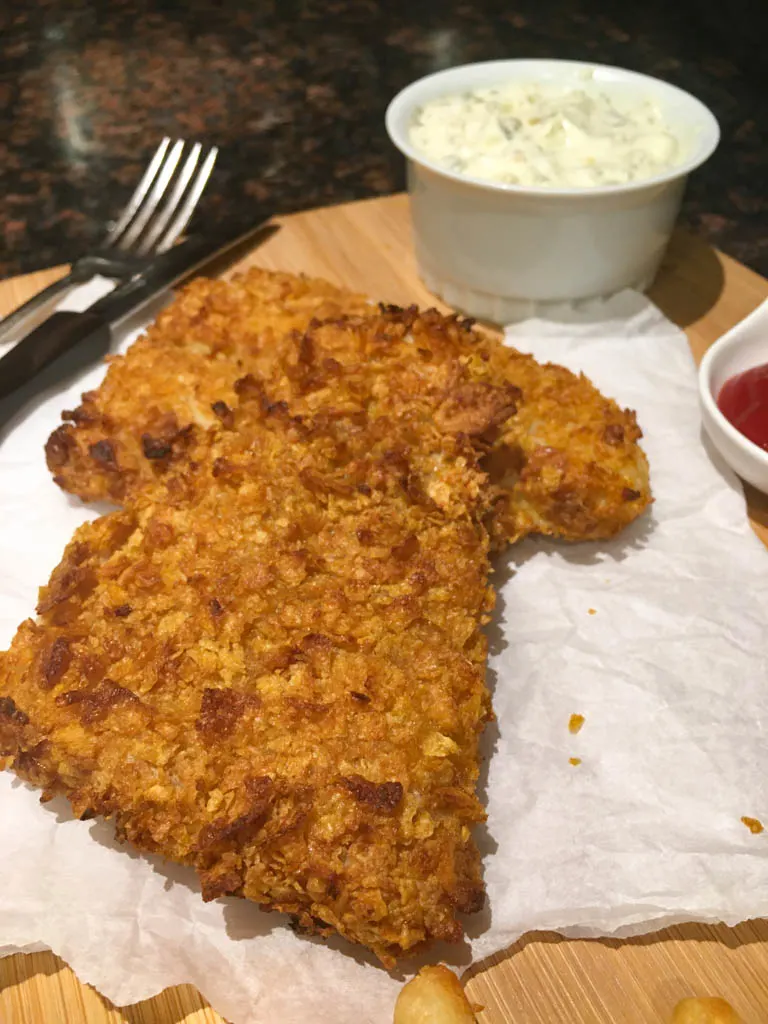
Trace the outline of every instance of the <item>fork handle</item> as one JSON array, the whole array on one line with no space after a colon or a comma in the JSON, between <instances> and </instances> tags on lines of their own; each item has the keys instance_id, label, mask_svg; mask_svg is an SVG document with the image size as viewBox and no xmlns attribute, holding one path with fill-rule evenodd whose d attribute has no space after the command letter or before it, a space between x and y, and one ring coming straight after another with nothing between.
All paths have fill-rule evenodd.
<instances>
[{"instance_id":1,"label":"fork handle","mask_svg":"<svg viewBox=\"0 0 768 1024\"><path fill-rule=\"evenodd\" d=\"M54 300L75 285L83 283L94 275L80 271L76 267L63 277L54 282L32 297L0 321L0 346L13 341L19 336L35 328L35 314L49 306Z\"/></svg>"},{"instance_id":2,"label":"fork handle","mask_svg":"<svg viewBox=\"0 0 768 1024\"><path fill-rule=\"evenodd\" d=\"M0 400L28 383L53 362L78 344L99 331L110 331L109 325L100 315L86 311L80 313L65 311L55 313L0 358Z\"/></svg>"}]
</instances>

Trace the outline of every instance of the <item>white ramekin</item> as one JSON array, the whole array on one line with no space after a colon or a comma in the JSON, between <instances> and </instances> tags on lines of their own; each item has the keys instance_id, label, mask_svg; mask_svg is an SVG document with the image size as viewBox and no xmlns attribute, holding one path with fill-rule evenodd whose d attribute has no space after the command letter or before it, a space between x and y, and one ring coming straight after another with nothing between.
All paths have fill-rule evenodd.
<instances>
[{"instance_id":1,"label":"white ramekin","mask_svg":"<svg viewBox=\"0 0 768 1024\"><path fill-rule=\"evenodd\" d=\"M433 74L410 84L391 101L386 114L386 127L393 142L406 157L416 253L420 273L428 288L450 304L476 317L503 323L542 311L556 304L609 295L627 287L643 290L653 281L677 216L688 173L706 160L717 146L720 131L712 112L691 95L663 81L616 67L557 60L503 60L460 66ZM689 145L689 159L665 173L636 183L584 189L534 188L488 182L449 171L419 154L410 144L409 131L415 109L436 97L517 80L539 80L577 87L584 84L585 71L601 86L658 102L670 126Z\"/></svg>"},{"instance_id":2,"label":"white ramekin","mask_svg":"<svg viewBox=\"0 0 768 1024\"><path fill-rule=\"evenodd\" d=\"M768 495L768 453L742 435L726 418L717 406L717 397L727 379L748 369L768 362L768 300L710 347L701 362L699 372L699 390L703 425L715 447L738 475Z\"/></svg>"}]
</instances>

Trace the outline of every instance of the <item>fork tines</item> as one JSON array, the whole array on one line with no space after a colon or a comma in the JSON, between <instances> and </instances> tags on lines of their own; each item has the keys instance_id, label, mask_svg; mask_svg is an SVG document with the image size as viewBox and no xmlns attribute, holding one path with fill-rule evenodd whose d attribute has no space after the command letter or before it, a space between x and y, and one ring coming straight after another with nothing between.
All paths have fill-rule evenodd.
<instances>
[{"instance_id":1,"label":"fork tines","mask_svg":"<svg viewBox=\"0 0 768 1024\"><path fill-rule=\"evenodd\" d=\"M148 167L121 215L107 234L106 245L141 256L163 252L170 248L182 232L191 217L211 174L218 152L217 147L204 147L197 141L184 154L186 142L180 139L171 144L171 140L166 136L159 145Z\"/></svg>"}]
</instances>

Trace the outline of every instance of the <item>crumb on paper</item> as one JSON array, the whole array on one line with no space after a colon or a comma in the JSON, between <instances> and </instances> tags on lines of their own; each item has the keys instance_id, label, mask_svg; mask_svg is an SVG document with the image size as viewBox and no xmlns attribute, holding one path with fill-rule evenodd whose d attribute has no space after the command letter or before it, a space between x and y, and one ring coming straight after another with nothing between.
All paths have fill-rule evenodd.
<instances>
[{"instance_id":1,"label":"crumb on paper","mask_svg":"<svg viewBox=\"0 0 768 1024\"><path fill-rule=\"evenodd\" d=\"M574 713L570 717L568 727L570 733L575 735L575 734L579 733L583 726L586 718L583 715Z\"/></svg>"},{"instance_id":2,"label":"crumb on paper","mask_svg":"<svg viewBox=\"0 0 768 1024\"><path fill-rule=\"evenodd\" d=\"M588 610L588 614L591 615L595 615L597 611L595 608L589 608Z\"/></svg>"},{"instance_id":3,"label":"crumb on paper","mask_svg":"<svg viewBox=\"0 0 768 1024\"><path fill-rule=\"evenodd\" d=\"M578 766L582 764L582 759L578 757L570 757L569 760L569 764L573 766Z\"/></svg>"},{"instance_id":4,"label":"crumb on paper","mask_svg":"<svg viewBox=\"0 0 768 1024\"><path fill-rule=\"evenodd\" d=\"M762 833L764 830L764 826L760 820L746 816L742 816L740 820L750 831L751 833L756 835Z\"/></svg>"}]
</instances>

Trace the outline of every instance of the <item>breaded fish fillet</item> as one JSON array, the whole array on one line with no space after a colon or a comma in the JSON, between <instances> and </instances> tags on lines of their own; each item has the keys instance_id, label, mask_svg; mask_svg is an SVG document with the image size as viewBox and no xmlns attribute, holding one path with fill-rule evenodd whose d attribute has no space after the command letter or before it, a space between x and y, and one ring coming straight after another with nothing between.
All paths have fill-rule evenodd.
<instances>
[{"instance_id":1,"label":"breaded fish fillet","mask_svg":"<svg viewBox=\"0 0 768 1024\"><path fill-rule=\"evenodd\" d=\"M485 817L475 793L478 738L491 709L484 681L486 642L481 630L494 601L487 582L489 538L482 525L489 490L469 438L489 436L513 411L513 390L474 382L462 360L422 353L416 365L398 320L377 338L366 321L346 328L345 350L390 352L381 392L371 392L366 361L334 364L326 349L342 343L339 327L320 328L287 376L273 381L303 406L299 416L252 374L240 379L227 401L215 399L214 427L188 433L184 458L169 461L133 498L130 507L80 527L40 597L37 620L23 622L9 651L0 657L0 763L51 794L64 793L79 816L111 816L124 840L198 870L205 900L232 893L295 916L300 928L339 933L374 950L385 963L431 939L457 940L463 932L456 914L479 910L484 894L471 826ZM322 390L331 388L337 403L326 405Z\"/></svg>"},{"instance_id":2,"label":"breaded fish fillet","mask_svg":"<svg viewBox=\"0 0 768 1024\"><path fill-rule=\"evenodd\" d=\"M87 500L107 498L122 504L162 475L172 461L184 458L190 430L212 423L214 401L232 401L235 381L248 372L279 384L305 356L318 321L365 315L372 310L362 297L340 292L323 282L253 269L231 283L201 279L190 285L123 357L114 358L102 386L84 396L80 408L62 414L68 422L53 433L46 447L48 464L61 487ZM575 541L613 536L640 514L651 501L647 462L638 442L641 435L633 413L604 398L587 379L555 365L542 365L457 318L385 307L378 322L406 324L414 352L438 344L462 360L472 381L494 386L511 385L521 390L517 415L484 440L487 466L496 495L489 528L498 547L534 532ZM341 325L333 359L344 366L359 358L358 348L345 349L349 335ZM328 378L321 400L334 407L333 376L317 364L312 371Z\"/></svg>"}]
</instances>

